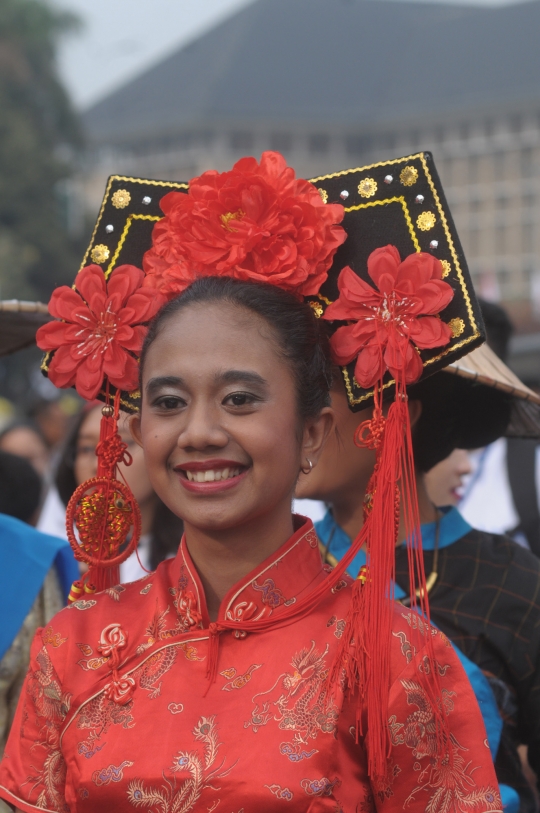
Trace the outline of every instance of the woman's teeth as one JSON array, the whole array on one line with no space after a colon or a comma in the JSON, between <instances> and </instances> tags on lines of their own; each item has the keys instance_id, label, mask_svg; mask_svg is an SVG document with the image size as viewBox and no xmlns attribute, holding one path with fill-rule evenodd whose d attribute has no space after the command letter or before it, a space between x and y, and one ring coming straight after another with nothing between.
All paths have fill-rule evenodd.
<instances>
[{"instance_id":1,"label":"woman's teeth","mask_svg":"<svg viewBox=\"0 0 540 813\"><path fill-rule=\"evenodd\" d=\"M237 476L241 473L241 468L226 468L221 470L193 471L186 470L185 472L188 480L196 482L211 482L229 479Z\"/></svg>"}]
</instances>

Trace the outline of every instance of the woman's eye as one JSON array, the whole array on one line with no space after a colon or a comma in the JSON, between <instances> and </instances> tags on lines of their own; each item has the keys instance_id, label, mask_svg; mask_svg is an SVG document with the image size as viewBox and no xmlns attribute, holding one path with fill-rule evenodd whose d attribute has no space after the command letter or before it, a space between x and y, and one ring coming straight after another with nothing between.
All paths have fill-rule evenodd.
<instances>
[{"instance_id":1,"label":"woman's eye","mask_svg":"<svg viewBox=\"0 0 540 813\"><path fill-rule=\"evenodd\" d=\"M255 401L255 397L248 393L238 392L240 393L233 393L227 396L224 403L234 406L245 406L251 404Z\"/></svg>"},{"instance_id":2,"label":"woman's eye","mask_svg":"<svg viewBox=\"0 0 540 813\"><path fill-rule=\"evenodd\" d=\"M166 396L157 400L154 405L157 407L166 411L169 411L177 409L185 403L182 398L170 396Z\"/></svg>"}]
</instances>

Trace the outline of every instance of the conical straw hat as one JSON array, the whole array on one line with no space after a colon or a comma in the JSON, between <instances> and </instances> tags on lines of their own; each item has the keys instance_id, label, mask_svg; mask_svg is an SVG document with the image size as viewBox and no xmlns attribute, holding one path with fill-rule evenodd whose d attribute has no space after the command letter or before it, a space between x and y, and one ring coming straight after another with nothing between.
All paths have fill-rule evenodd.
<instances>
[{"instance_id":1,"label":"conical straw hat","mask_svg":"<svg viewBox=\"0 0 540 813\"><path fill-rule=\"evenodd\" d=\"M0 356L5 356L32 345L35 341L35 335L38 328L53 318L49 315L47 305L39 302L31 302L15 300L0 300Z\"/></svg>"},{"instance_id":2,"label":"conical straw hat","mask_svg":"<svg viewBox=\"0 0 540 813\"><path fill-rule=\"evenodd\" d=\"M509 437L540 437L540 395L536 393L525 385L491 349L487 344L483 344L445 368L444 372L455 374L463 378L475 380L480 384L486 385L506 392L513 396L513 402L511 418L505 435Z\"/></svg>"}]
</instances>

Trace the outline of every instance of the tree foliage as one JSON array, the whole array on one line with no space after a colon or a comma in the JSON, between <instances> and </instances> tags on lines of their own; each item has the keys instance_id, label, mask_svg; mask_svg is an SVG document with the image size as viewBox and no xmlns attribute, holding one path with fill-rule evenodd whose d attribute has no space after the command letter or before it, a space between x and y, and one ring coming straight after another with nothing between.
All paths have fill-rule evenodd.
<instances>
[{"instance_id":1,"label":"tree foliage","mask_svg":"<svg viewBox=\"0 0 540 813\"><path fill-rule=\"evenodd\" d=\"M55 286L71 280L78 254L68 235L59 203L59 190L70 174L74 156L81 145L81 137L77 118L57 74L56 53L59 38L76 28L79 20L69 13L55 11L43 0L0 0L0 298L39 298L46 301Z\"/></svg>"}]
</instances>

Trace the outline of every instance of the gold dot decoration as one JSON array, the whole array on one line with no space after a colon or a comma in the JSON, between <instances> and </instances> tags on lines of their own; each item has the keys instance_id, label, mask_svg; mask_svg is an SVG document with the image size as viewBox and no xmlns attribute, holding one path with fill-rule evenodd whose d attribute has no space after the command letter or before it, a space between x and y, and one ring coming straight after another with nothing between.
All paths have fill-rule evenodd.
<instances>
[{"instance_id":1,"label":"gold dot decoration","mask_svg":"<svg viewBox=\"0 0 540 813\"><path fill-rule=\"evenodd\" d=\"M93 262L100 264L104 263L108 259L110 255L110 250L106 245L102 244L98 244L92 249L91 254L91 258Z\"/></svg>"},{"instance_id":2,"label":"gold dot decoration","mask_svg":"<svg viewBox=\"0 0 540 813\"><path fill-rule=\"evenodd\" d=\"M309 303L316 317L319 318L323 315L324 310L322 306L319 302L312 301Z\"/></svg>"},{"instance_id":3,"label":"gold dot decoration","mask_svg":"<svg viewBox=\"0 0 540 813\"><path fill-rule=\"evenodd\" d=\"M447 260L441 260L442 269L442 277L443 279L449 276L451 272L452 268L450 262Z\"/></svg>"},{"instance_id":4,"label":"gold dot decoration","mask_svg":"<svg viewBox=\"0 0 540 813\"><path fill-rule=\"evenodd\" d=\"M322 200L325 205L328 201L328 195L327 191L319 187L318 191L320 196Z\"/></svg>"},{"instance_id":5,"label":"gold dot decoration","mask_svg":"<svg viewBox=\"0 0 540 813\"><path fill-rule=\"evenodd\" d=\"M363 179L358 186L358 192L362 197L367 198L374 196L377 190L377 185L376 181L372 178L367 177Z\"/></svg>"},{"instance_id":6,"label":"gold dot decoration","mask_svg":"<svg viewBox=\"0 0 540 813\"><path fill-rule=\"evenodd\" d=\"M430 211L426 211L421 213L418 217L416 222L419 229L423 231L428 231L433 228L436 222L436 218L434 214Z\"/></svg>"},{"instance_id":7,"label":"gold dot decoration","mask_svg":"<svg viewBox=\"0 0 540 813\"><path fill-rule=\"evenodd\" d=\"M408 165L401 170L400 177L400 182L405 186L409 187L414 185L418 179L418 170L414 167Z\"/></svg>"},{"instance_id":8,"label":"gold dot decoration","mask_svg":"<svg viewBox=\"0 0 540 813\"><path fill-rule=\"evenodd\" d=\"M453 338L457 338L463 334L465 330L465 321L461 318L457 317L452 319L448 322Z\"/></svg>"},{"instance_id":9,"label":"gold dot decoration","mask_svg":"<svg viewBox=\"0 0 540 813\"><path fill-rule=\"evenodd\" d=\"M131 200L131 195L128 190L122 189L118 189L113 195L111 200L114 207L118 209L122 209L128 206Z\"/></svg>"}]
</instances>

